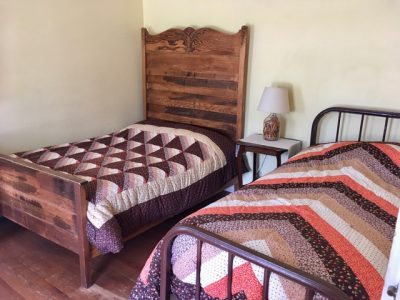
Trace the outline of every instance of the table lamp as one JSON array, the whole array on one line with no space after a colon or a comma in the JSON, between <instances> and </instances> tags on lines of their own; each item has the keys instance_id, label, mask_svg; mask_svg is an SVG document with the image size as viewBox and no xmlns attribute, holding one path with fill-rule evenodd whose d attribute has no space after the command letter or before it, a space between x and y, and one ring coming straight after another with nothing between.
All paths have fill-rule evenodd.
<instances>
[{"instance_id":1,"label":"table lamp","mask_svg":"<svg viewBox=\"0 0 400 300\"><path fill-rule=\"evenodd\" d=\"M258 106L258 111L267 112L271 113L266 117L264 121L263 134L265 140L274 141L279 139L279 126L280 128L279 120L276 113L285 113L289 112L289 103L288 90L284 88L276 87L266 87L263 92L261 99Z\"/></svg>"}]
</instances>

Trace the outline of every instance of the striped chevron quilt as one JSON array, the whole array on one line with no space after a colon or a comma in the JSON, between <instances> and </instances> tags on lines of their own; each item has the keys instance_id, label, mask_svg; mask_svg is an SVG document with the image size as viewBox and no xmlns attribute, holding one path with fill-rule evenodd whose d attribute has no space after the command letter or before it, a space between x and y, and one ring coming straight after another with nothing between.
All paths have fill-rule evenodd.
<instances>
[{"instance_id":1,"label":"striped chevron quilt","mask_svg":"<svg viewBox=\"0 0 400 300\"><path fill-rule=\"evenodd\" d=\"M187 217L180 223L197 226L272 257L335 285L352 299L380 299L392 243L400 202L400 146L394 144L355 142L341 142L312 147L291 158L286 164L242 189L223 198ZM188 236L179 236L174 242L172 249L172 266L173 274L171 291L180 299L192 299L195 291L196 247L195 240ZM206 244L202 248L201 299L226 299L227 267L227 253ZM234 258L233 285L234 299L262 299L263 270L241 259ZM161 241L147 262L131 294L131 299L158 299L160 279L160 251ZM305 289L298 284L273 274L270 279L269 299L304 299ZM318 293L313 299L322 299Z\"/></svg>"}]
</instances>

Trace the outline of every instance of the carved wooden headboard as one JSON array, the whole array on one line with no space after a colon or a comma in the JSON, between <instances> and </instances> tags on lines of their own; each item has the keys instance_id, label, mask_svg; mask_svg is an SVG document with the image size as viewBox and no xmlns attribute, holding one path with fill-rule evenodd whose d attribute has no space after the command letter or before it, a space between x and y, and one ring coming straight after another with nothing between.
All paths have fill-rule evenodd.
<instances>
[{"instance_id":1,"label":"carved wooden headboard","mask_svg":"<svg viewBox=\"0 0 400 300\"><path fill-rule=\"evenodd\" d=\"M171 29L156 35L149 34L146 28L142 28L143 82L145 117L196 125L214 129L224 133L234 139L243 137L247 61L249 34L248 27L244 26L235 34L227 34L208 28L203 28L196 30L192 28L181 29Z\"/></svg>"}]
</instances>

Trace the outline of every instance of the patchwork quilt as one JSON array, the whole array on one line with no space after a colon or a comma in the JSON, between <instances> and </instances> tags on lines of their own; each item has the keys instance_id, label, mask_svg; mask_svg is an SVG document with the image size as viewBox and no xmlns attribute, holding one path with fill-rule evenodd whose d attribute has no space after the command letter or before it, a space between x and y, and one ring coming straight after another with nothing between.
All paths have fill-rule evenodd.
<instances>
[{"instance_id":1,"label":"patchwork quilt","mask_svg":"<svg viewBox=\"0 0 400 300\"><path fill-rule=\"evenodd\" d=\"M116 132L101 137L88 139L75 143L67 143L12 155L43 166L83 178L88 181L87 192L89 202L87 214L88 220L87 230L89 241L103 253L120 251L123 245L122 239L142 226L161 219L175 215L205 199L234 176L234 143L226 137L215 132L193 126L159 121L147 121L142 123L135 124Z\"/></svg>"},{"instance_id":2,"label":"patchwork quilt","mask_svg":"<svg viewBox=\"0 0 400 300\"><path fill-rule=\"evenodd\" d=\"M291 158L286 164L256 181L187 217L180 223L199 227L276 259L318 277L339 288L352 299L380 299L400 205L400 146L393 144L357 142L341 142L312 147ZM195 291L196 251L196 241L190 236L183 235L177 237L172 246L172 292L180 299L193 299ZM228 253L205 243L202 250L201 299L226 299ZM263 270L259 267L236 257L233 263L233 287L234 299L262 299ZM160 275L160 255L161 241L147 262L131 293L131 299L159 299ZM272 273L268 299L304 299L306 289L295 283ZM324 298L317 294L314 299Z\"/></svg>"}]
</instances>

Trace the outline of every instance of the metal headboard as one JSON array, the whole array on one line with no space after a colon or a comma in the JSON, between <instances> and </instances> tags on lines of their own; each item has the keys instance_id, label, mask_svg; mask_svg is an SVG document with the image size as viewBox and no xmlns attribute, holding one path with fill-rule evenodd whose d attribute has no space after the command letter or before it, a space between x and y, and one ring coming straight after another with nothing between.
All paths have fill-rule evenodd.
<instances>
[{"instance_id":1,"label":"metal headboard","mask_svg":"<svg viewBox=\"0 0 400 300\"><path fill-rule=\"evenodd\" d=\"M400 112L388 111L384 111L368 109L359 108L341 107L330 107L320 112L315 118L312 124L311 134L310 141L310 146L313 146L317 144L317 136L319 124L322 118L329 113L334 112L338 113L335 142L339 142L339 136L341 125L342 118L344 114L350 114L361 115L360 125L359 128L358 141L360 141L363 133L365 116L369 116L380 117L385 118L385 120L382 137L382 141L385 142L386 140L387 130L389 119L400 119Z\"/></svg>"}]
</instances>

